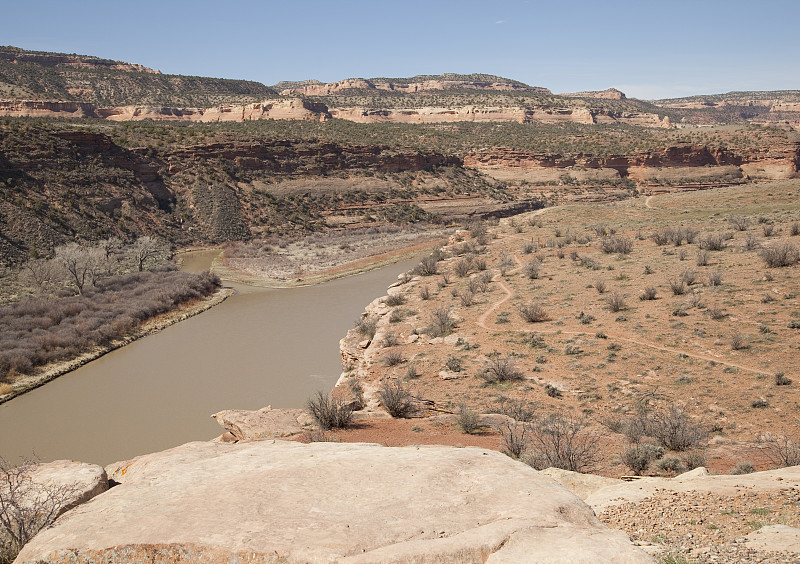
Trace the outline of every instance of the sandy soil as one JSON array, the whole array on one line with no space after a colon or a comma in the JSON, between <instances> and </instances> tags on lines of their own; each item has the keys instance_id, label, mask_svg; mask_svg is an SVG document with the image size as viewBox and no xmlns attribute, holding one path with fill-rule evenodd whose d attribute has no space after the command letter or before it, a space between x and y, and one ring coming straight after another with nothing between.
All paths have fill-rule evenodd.
<instances>
[{"instance_id":1,"label":"sandy soil","mask_svg":"<svg viewBox=\"0 0 800 564\"><path fill-rule=\"evenodd\" d=\"M466 276L455 275L456 265L469 254L460 252L463 242L446 246L449 257L439 263L439 275L415 278L390 292L403 294L406 303L369 314L380 319L376 335L351 373L375 391L381 381L403 379L411 363L419 376L406 382L417 396L451 411L462 401L482 413L494 410L499 395L526 400L540 413L561 412L586 418L595 429L611 438L599 472L614 476L630 473L617 456L626 445L626 439L605 426L642 408L663 409L676 404L712 433L705 453L710 469L726 473L740 460L751 460L758 470L773 466L756 440L766 431L798 437L800 394L793 351L800 347L800 332L796 329L800 288L796 266L768 269L758 254L762 248L784 242L800 245L800 239L791 235L791 225L800 219L797 197L799 180L662 195L606 204L561 206L506 220L489 228L485 250L472 258L486 260L486 269L472 268ZM488 384L479 374L494 353L509 357L523 375L519 380ZM433 310L448 307L456 324L448 343L425 334ZM696 230L694 243L657 245L649 235L667 228ZM603 226L632 242L631 253L604 253L601 248ZM698 264L701 240L717 233L725 234L725 248L706 252L706 264ZM547 312L547 321L527 323L519 313L526 303L540 304ZM683 294L672 294L670 282L685 275L690 279ZM475 288L469 301L461 298L479 276L489 277L484 290ZM444 380L440 374L451 357L462 367ZM748 216L749 224L743 232L734 228L729 216ZM612 312L608 299L617 292L623 303L621 310ZM656 300L639 300L646 287L655 288ZM390 367L386 361L390 353L400 353L403 361ZM526 265L537 262L537 277L528 277ZM392 440L414 441L414 435L397 426L404 438ZM788 385L777 385L776 373L794 381ZM352 343L364 339L354 331L347 338ZM421 299L422 287L427 287L431 298ZM388 332L396 344L385 346ZM376 431L376 442L387 441ZM358 440L372 440L362 432ZM545 389L558 390L554 398Z\"/></svg>"}]
</instances>

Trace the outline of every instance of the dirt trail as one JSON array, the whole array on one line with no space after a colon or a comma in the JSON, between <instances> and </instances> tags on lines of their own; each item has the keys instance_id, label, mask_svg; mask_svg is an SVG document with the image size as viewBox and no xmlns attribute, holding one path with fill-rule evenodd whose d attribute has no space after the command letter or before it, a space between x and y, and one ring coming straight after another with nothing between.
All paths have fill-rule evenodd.
<instances>
[{"instance_id":1,"label":"dirt trail","mask_svg":"<svg viewBox=\"0 0 800 564\"><path fill-rule=\"evenodd\" d=\"M678 355L716 363L755 374L764 374L764 371L724 360L712 355L704 354L685 349L664 346L634 338L615 334L607 334L608 338ZM487 324L488 317L515 295L514 291L503 281L499 271L493 276L492 281L496 282L503 291L503 296L493 302L485 312L479 316L475 323L480 327L486 330L492 330ZM532 333L577 335L585 335L587 331L553 330L516 329L512 331L520 333ZM517 264L522 264L518 256L512 255ZM508 273L514 273L520 270L523 266L519 266Z\"/></svg>"}]
</instances>

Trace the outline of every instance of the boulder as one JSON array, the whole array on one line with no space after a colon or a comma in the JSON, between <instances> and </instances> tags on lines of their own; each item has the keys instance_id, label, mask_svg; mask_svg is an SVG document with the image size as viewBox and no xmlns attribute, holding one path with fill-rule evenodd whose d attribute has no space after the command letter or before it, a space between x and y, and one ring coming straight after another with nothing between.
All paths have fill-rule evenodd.
<instances>
[{"instance_id":1,"label":"boulder","mask_svg":"<svg viewBox=\"0 0 800 564\"><path fill-rule=\"evenodd\" d=\"M319 443L303 444L278 440L236 443L195 442L114 465L125 478L122 484L59 518L53 526L37 535L21 552L16 562L160 562L189 561L218 562L411 563L488 562L494 564L524 562L653 562L648 555L630 543L625 533L605 528L586 504L544 475L497 452L478 448L420 447L392 448L366 444Z\"/></svg>"},{"instance_id":2,"label":"boulder","mask_svg":"<svg viewBox=\"0 0 800 564\"><path fill-rule=\"evenodd\" d=\"M46 488L53 492L58 492L56 496L61 507L56 513L61 513L86 502L109 489L108 477L103 467L97 465L66 460L58 460L51 462L32 465L27 475L33 484Z\"/></svg>"},{"instance_id":3,"label":"boulder","mask_svg":"<svg viewBox=\"0 0 800 564\"><path fill-rule=\"evenodd\" d=\"M301 434L305 428L303 423L307 423L304 410L300 409L274 409L269 406L256 411L240 410L225 410L211 415L226 431L221 440L236 441L269 438L282 438Z\"/></svg>"}]
</instances>

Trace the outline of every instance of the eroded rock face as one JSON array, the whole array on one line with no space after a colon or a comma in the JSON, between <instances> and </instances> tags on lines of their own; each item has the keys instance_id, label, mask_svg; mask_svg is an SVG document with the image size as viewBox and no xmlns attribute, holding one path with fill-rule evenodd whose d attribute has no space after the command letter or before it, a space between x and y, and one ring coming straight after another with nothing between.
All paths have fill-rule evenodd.
<instances>
[{"instance_id":1,"label":"eroded rock face","mask_svg":"<svg viewBox=\"0 0 800 564\"><path fill-rule=\"evenodd\" d=\"M418 562L652 562L648 556L631 545L625 534L602 527L590 508L552 480L497 452L474 448L426 447L392 448L361 444L269 442L236 443L192 443L114 466L125 477L121 485L66 514L23 549L17 562L115 562L232 561L237 558L251 562Z\"/></svg>"}]
</instances>

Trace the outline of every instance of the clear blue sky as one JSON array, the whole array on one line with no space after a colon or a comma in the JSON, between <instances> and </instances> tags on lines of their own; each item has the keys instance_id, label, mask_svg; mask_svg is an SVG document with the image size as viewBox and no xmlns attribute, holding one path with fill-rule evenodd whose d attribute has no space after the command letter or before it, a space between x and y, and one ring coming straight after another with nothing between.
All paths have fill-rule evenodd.
<instances>
[{"instance_id":1,"label":"clear blue sky","mask_svg":"<svg viewBox=\"0 0 800 564\"><path fill-rule=\"evenodd\" d=\"M703 0L625 1L545 0L444 1L318 0L141 1L85 0L78 2L43 0L28 2L4 0L0 6L0 43L29 49L86 54L138 63L169 73L248 79L270 84L283 80L317 79L328 82L350 77L403 76L448 72L496 74L560 92L616 87L637 98L656 98L744 90L800 89L800 0Z\"/></svg>"}]
</instances>

